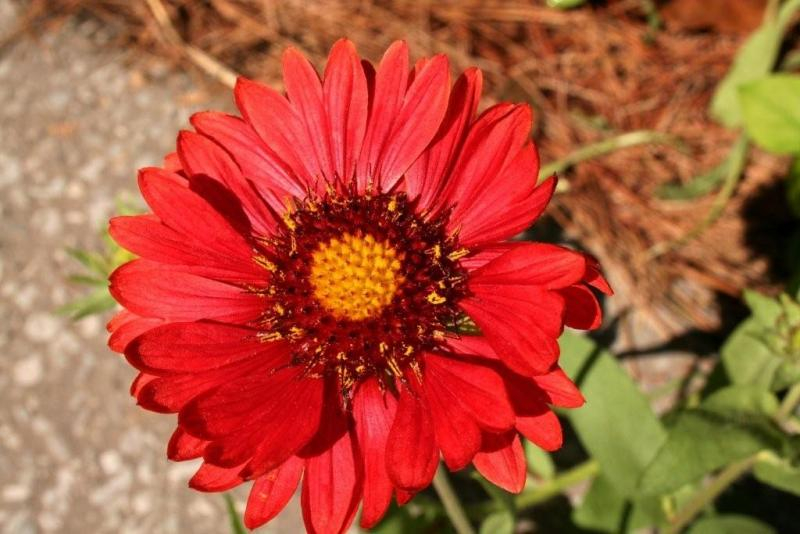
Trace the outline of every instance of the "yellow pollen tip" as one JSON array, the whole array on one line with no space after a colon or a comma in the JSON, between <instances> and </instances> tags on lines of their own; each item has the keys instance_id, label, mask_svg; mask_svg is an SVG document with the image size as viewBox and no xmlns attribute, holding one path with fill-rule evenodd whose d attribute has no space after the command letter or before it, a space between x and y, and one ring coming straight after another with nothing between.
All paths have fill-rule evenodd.
<instances>
[{"instance_id":1,"label":"yellow pollen tip","mask_svg":"<svg viewBox=\"0 0 800 534\"><path fill-rule=\"evenodd\" d=\"M432 304L437 305L442 304L446 302L446 298L442 296L435 291L433 291L426 296L427 300Z\"/></svg>"},{"instance_id":2,"label":"yellow pollen tip","mask_svg":"<svg viewBox=\"0 0 800 534\"><path fill-rule=\"evenodd\" d=\"M375 316L392 301L398 288L404 279L400 271L402 257L388 241L377 241L371 233L366 235L346 233L319 246L312 256L310 275L310 281L313 286L316 299L336 318L357 321Z\"/></svg>"}]
</instances>

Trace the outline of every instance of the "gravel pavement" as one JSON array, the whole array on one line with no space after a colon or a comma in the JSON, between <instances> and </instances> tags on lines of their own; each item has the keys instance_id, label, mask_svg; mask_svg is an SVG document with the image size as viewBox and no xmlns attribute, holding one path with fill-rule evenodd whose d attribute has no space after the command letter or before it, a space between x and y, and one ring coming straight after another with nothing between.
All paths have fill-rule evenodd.
<instances>
[{"instance_id":1,"label":"gravel pavement","mask_svg":"<svg viewBox=\"0 0 800 534\"><path fill-rule=\"evenodd\" d=\"M39 39L25 38L0 54L0 314L0 489L0 533L229 533L222 497L188 490L187 482L198 463L170 463L164 452L174 423L172 418L141 411L127 392L134 370L105 347L104 317L96 316L74 323L53 313L55 309L81 294L65 278L79 269L65 251L67 247L98 248L102 229L120 194L135 198L135 170L140 167L159 163L194 110L230 107L229 101L216 102L189 78L152 61L142 62L113 46L107 31L91 21L71 23ZM300 532L299 511L294 503L263 532ZM0 0L0 37L13 26L17 14L11 0ZM236 493L241 511L245 493Z\"/></svg>"}]
</instances>

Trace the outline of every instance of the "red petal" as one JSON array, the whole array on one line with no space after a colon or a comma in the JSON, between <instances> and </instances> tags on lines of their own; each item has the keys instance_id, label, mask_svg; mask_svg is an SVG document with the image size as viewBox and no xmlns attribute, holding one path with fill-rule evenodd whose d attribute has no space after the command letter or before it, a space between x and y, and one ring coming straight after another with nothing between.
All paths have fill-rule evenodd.
<instances>
[{"instance_id":1,"label":"red petal","mask_svg":"<svg viewBox=\"0 0 800 534\"><path fill-rule=\"evenodd\" d=\"M226 468L220 467L204 462L196 473L189 481L189 486L196 490L206 492L217 492L226 491L239 485L245 481L238 475L240 468L236 467L232 468Z\"/></svg>"},{"instance_id":2,"label":"red petal","mask_svg":"<svg viewBox=\"0 0 800 534\"><path fill-rule=\"evenodd\" d=\"M476 455L473 463L477 470L489 481L511 493L520 493L524 487L526 479L526 461L523 449L517 433L513 431L502 435L496 434L485 434L481 451Z\"/></svg>"},{"instance_id":3,"label":"red petal","mask_svg":"<svg viewBox=\"0 0 800 534\"><path fill-rule=\"evenodd\" d=\"M453 399L454 407L459 406L485 430L503 431L512 427L514 423L514 413L505 392L503 380L493 369L475 362L466 362L434 354L427 354L425 358L425 376L424 385L426 393L430 394L436 392L443 401L448 393Z\"/></svg>"},{"instance_id":4,"label":"red petal","mask_svg":"<svg viewBox=\"0 0 800 534\"><path fill-rule=\"evenodd\" d=\"M174 173L178 173L182 172L182 165L178 156L176 152L171 152L165 156L163 161L163 165L164 170Z\"/></svg>"},{"instance_id":5,"label":"red petal","mask_svg":"<svg viewBox=\"0 0 800 534\"><path fill-rule=\"evenodd\" d=\"M298 178L301 183L316 190L318 178L307 166L314 157L309 146L301 142L304 138L299 120L291 105L282 95L265 85L239 77L234 92L237 106L245 119L272 152L278 155Z\"/></svg>"},{"instance_id":6,"label":"red petal","mask_svg":"<svg viewBox=\"0 0 800 534\"><path fill-rule=\"evenodd\" d=\"M363 382L355 392L353 407L353 415L355 422L355 428L364 463L364 490L362 514L360 523L363 528L371 528L382 518L390 503L393 489L386 467L386 450L388 437L397 408L397 402L393 394L382 392L376 379L372 378Z\"/></svg>"},{"instance_id":7,"label":"red petal","mask_svg":"<svg viewBox=\"0 0 800 534\"><path fill-rule=\"evenodd\" d=\"M400 489L396 489L396 500L398 505L402 506L408 503L417 493L413 491L407 491Z\"/></svg>"},{"instance_id":8,"label":"red petal","mask_svg":"<svg viewBox=\"0 0 800 534\"><path fill-rule=\"evenodd\" d=\"M380 159L385 147L392 140L389 136L393 124L400 111L406 91L409 67L408 62L408 49L405 41L395 41L384 54L375 76L374 90L371 95L369 119L363 146L357 168L358 192L366 191L368 183L376 181L376 164Z\"/></svg>"},{"instance_id":9,"label":"red petal","mask_svg":"<svg viewBox=\"0 0 800 534\"><path fill-rule=\"evenodd\" d=\"M438 464L438 453L435 443L434 431L430 416L420 400L407 388L403 388L400 394L396 416L389 435L386 454L387 468L390 478L396 487L408 491L418 491L428 486L433 478Z\"/></svg>"},{"instance_id":10,"label":"red petal","mask_svg":"<svg viewBox=\"0 0 800 534\"><path fill-rule=\"evenodd\" d=\"M151 382L159 377L140 372L135 378L132 382L130 388L130 394L134 397L138 397L144 387L148 385Z\"/></svg>"},{"instance_id":11,"label":"red petal","mask_svg":"<svg viewBox=\"0 0 800 534\"><path fill-rule=\"evenodd\" d=\"M253 229L262 234L269 234L278 224L275 218L268 208L264 198L259 195L251 182L244 177L240 168L226 151L209 138L193 132L184 131L179 134L178 141L178 153L185 169L191 175L204 175L219 181L232 191L241 203L242 207L247 214Z\"/></svg>"},{"instance_id":12,"label":"red petal","mask_svg":"<svg viewBox=\"0 0 800 534\"><path fill-rule=\"evenodd\" d=\"M265 366L269 365L270 357L281 356L289 353L289 348L284 342L265 343L258 338L254 330L221 323L193 322L189 323L172 323L157 327L145 333L128 346L126 353L128 360L134 367L159 375L179 373L208 371L252 357L260 357Z\"/></svg>"},{"instance_id":13,"label":"red petal","mask_svg":"<svg viewBox=\"0 0 800 534\"><path fill-rule=\"evenodd\" d=\"M240 168L243 175L251 179L256 188L275 210L280 211L285 207L284 199L288 196L303 196L305 192L301 182L292 169L262 141L250 125L241 118L218 112L202 112L194 115L190 119L193 126L202 134L212 139L229 152Z\"/></svg>"},{"instance_id":14,"label":"red petal","mask_svg":"<svg viewBox=\"0 0 800 534\"><path fill-rule=\"evenodd\" d=\"M569 286L581 281L586 271L586 260L584 255L559 246L542 243L525 243L514 247L485 265L471 273L471 284L537 285L549 289L557 289Z\"/></svg>"},{"instance_id":15,"label":"red petal","mask_svg":"<svg viewBox=\"0 0 800 534\"><path fill-rule=\"evenodd\" d=\"M161 413L173 413L179 411L194 398L226 382L234 382L262 367L257 359L243 362L239 362L223 367L200 373L162 376L154 377L140 388L136 396L139 404L146 409Z\"/></svg>"},{"instance_id":16,"label":"red petal","mask_svg":"<svg viewBox=\"0 0 800 534\"><path fill-rule=\"evenodd\" d=\"M368 114L368 102L369 98L365 73L360 63L360 59L352 42L346 39L340 39L332 47L324 75L323 91L330 132L335 175L348 182L352 179L360 152L365 133Z\"/></svg>"},{"instance_id":17,"label":"red petal","mask_svg":"<svg viewBox=\"0 0 800 534\"><path fill-rule=\"evenodd\" d=\"M141 316L160 318L171 321L190 321L206 319L244 323L257 319L263 311L263 299L257 295L224 283L177 271L173 268L138 258L116 269L110 277L110 292L115 299L132 312Z\"/></svg>"},{"instance_id":18,"label":"red petal","mask_svg":"<svg viewBox=\"0 0 800 534\"><path fill-rule=\"evenodd\" d=\"M481 246L460 260L460 265L471 272L485 265L491 261L501 256L516 246L527 244L523 242L504 242L502 243L493 243Z\"/></svg>"},{"instance_id":19,"label":"red petal","mask_svg":"<svg viewBox=\"0 0 800 534\"><path fill-rule=\"evenodd\" d=\"M477 356L495 360L500 359L485 336L473 335L463 335L456 338L449 338L446 343L456 354L460 355Z\"/></svg>"},{"instance_id":20,"label":"red petal","mask_svg":"<svg viewBox=\"0 0 800 534\"><path fill-rule=\"evenodd\" d=\"M202 223L194 228L194 232L190 236L174 230L163 224L151 215L113 217L110 222L109 232L112 238L124 248L143 258L165 264L187 266L194 274L218 280L262 285L266 278L266 271L254 262L251 249L238 234L233 240L220 247L215 238L199 239L199 236L225 236L225 232L215 233L216 229L207 224Z\"/></svg>"},{"instance_id":21,"label":"red petal","mask_svg":"<svg viewBox=\"0 0 800 534\"><path fill-rule=\"evenodd\" d=\"M613 291L606 280L601 271L599 263L595 258L589 255L585 255L587 266L587 271L583 281L606 295L613 295Z\"/></svg>"},{"instance_id":22,"label":"red petal","mask_svg":"<svg viewBox=\"0 0 800 534\"><path fill-rule=\"evenodd\" d=\"M530 441L547 451L553 451L559 449L563 442L561 426L556 415L548 409L539 414L520 417L517 420L517 430L525 436Z\"/></svg>"},{"instance_id":23,"label":"red petal","mask_svg":"<svg viewBox=\"0 0 800 534\"><path fill-rule=\"evenodd\" d=\"M140 317L126 310L122 310L108 323L108 328L111 333L108 342L109 347L112 351L122 353L130 342L141 334L161 324L162 319L146 318Z\"/></svg>"},{"instance_id":24,"label":"red petal","mask_svg":"<svg viewBox=\"0 0 800 534\"><path fill-rule=\"evenodd\" d=\"M241 477L249 479L274 469L307 443L318 427L321 403L322 380L300 378L302 369L292 367L269 373L269 367L260 373L253 373L231 380L219 387L194 399L181 410L179 416L179 424L196 436L213 441L206 450L205 457L210 462L220 464L219 457L232 440L242 443L260 443L258 447L249 451L251 460L241 472Z\"/></svg>"},{"instance_id":25,"label":"red petal","mask_svg":"<svg viewBox=\"0 0 800 534\"><path fill-rule=\"evenodd\" d=\"M559 347L555 336L546 334L535 322L535 315L530 317L532 311L536 310L535 306L517 302L513 309L483 295L479 298L475 297L462 300L459 304L477 324L488 341L506 365L518 373L525 375L534 375L547 372L558 359Z\"/></svg>"},{"instance_id":26,"label":"red petal","mask_svg":"<svg viewBox=\"0 0 800 534\"><path fill-rule=\"evenodd\" d=\"M348 529L354 518L362 492L363 477L360 456L355 440L351 436L350 431L341 431L347 425L343 414L339 421L331 420L324 422L322 432L339 436L334 443L322 452L307 459L301 501L306 529L311 534L341 534Z\"/></svg>"},{"instance_id":27,"label":"red petal","mask_svg":"<svg viewBox=\"0 0 800 534\"><path fill-rule=\"evenodd\" d=\"M456 205L450 220L451 230L456 229L464 217L471 211L482 207L478 200L492 187L496 187L497 179L527 141L531 125L531 112L528 106L503 103L487 109L472 125L462 148L455 168L441 197L442 205ZM531 177L535 186L536 175Z\"/></svg>"},{"instance_id":28,"label":"red petal","mask_svg":"<svg viewBox=\"0 0 800 534\"><path fill-rule=\"evenodd\" d=\"M200 457L204 449L208 442L194 437L189 434L181 427L177 427L168 443L167 456L170 460L177 461L184 461Z\"/></svg>"},{"instance_id":29,"label":"red petal","mask_svg":"<svg viewBox=\"0 0 800 534\"><path fill-rule=\"evenodd\" d=\"M480 70L471 67L459 77L452 90L446 114L435 137L428 147L409 169L405 177L407 194L413 199L419 196L419 209L426 209L433 204L442 188L463 142L468 125L474 116L479 102L482 86L482 76Z\"/></svg>"},{"instance_id":30,"label":"red petal","mask_svg":"<svg viewBox=\"0 0 800 534\"><path fill-rule=\"evenodd\" d=\"M478 244L489 243L513 237L533 225L546 207L555 190L557 181L553 176L535 188L535 174L531 175L527 165L520 165L504 172L503 176L497 179L501 182L490 189L493 193L484 195L476 204L473 210L468 211L461 223L460 242L472 247ZM527 189L515 192L508 191L515 184L524 184Z\"/></svg>"},{"instance_id":31,"label":"red petal","mask_svg":"<svg viewBox=\"0 0 800 534\"><path fill-rule=\"evenodd\" d=\"M298 139L308 149L307 153L313 157L306 163L312 175L326 178L331 181L334 179L334 168L330 143L331 131L323 101L323 91L319 76L309 61L296 48L288 47L283 54L283 74L287 96L299 122Z\"/></svg>"},{"instance_id":32,"label":"red petal","mask_svg":"<svg viewBox=\"0 0 800 534\"><path fill-rule=\"evenodd\" d=\"M443 55L437 55L432 58L415 78L405 95L403 104L394 120L392 128L380 159L374 162L374 170L383 190L390 190L429 144L438 130L446 111L450 87L449 68L447 57Z\"/></svg>"},{"instance_id":33,"label":"red petal","mask_svg":"<svg viewBox=\"0 0 800 534\"><path fill-rule=\"evenodd\" d=\"M547 450L556 450L562 445L562 433L558 419L548 406L551 400L542 388L541 389L535 380L510 373L504 376L506 383L506 387L517 416L516 426L518 431L534 443ZM559 381L557 376L554 381Z\"/></svg>"},{"instance_id":34,"label":"red petal","mask_svg":"<svg viewBox=\"0 0 800 534\"><path fill-rule=\"evenodd\" d=\"M250 491L244 516L244 524L249 529L254 529L265 524L279 514L289 501L295 492L304 468L305 461L295 456L278 467L255 481Z\"/></svg>"},{"instance_id":35,"label":"red petal","mask_svg":"<svg viewBox=\"0 0 800 534\"><path fill-rule=\"evenodd\" d=\"M300 378L295 374L294 383L281 385L275 381L272 385L273 394L270 403L269 409L262 408L266 416L257 427L263 441L242 473L247 478L258 476L268 471L305 446L319 429L322 410L323 381L319 379ZM281 388L286 391L277 391Z\"/></svg>"},{"instance_id":36,"label":"red petal","mask_svg":"<svg viewBox=\"0 0 800 534\"><path fill-rule=\"evenodd\" d=\"M577 387L561 368L558 368L546 374L532 377L532 380L545 392L549 399L549 403L558 406L568 408L577 408L581 406L585 403L585 399Z\"/></svg>"},{"instance_id":37,"label":"red petal","mask_svg":"<svg viewBox=\"0 0 800 534\"><path fill-rule=\"evenodd\" d=\"M590 289L586 286L581 284L578 284L557 290L563 296L565 304L565 309L564 318L566 325L572 328L584 330L590 330L598 328L601 324L602 320L602 311L599 303L597 299Z\"/></svg>"},{"instance_id":38,"label":"red petal","mask_svg":"<svg viewBox=\"0 0 800 534\"><path fill-rule=\"evenodd\" d=\"M159 169L147 168L139 172L139 187L144 198L161 222L178 234L173 238L188 242L181 248L189 260L198 256L186 250L190 246L194 246L229 268L236 262L241 263L246 272L252 272L253 265L251 246L239 232L203 198L179 181L176 177ZM132 243L120 242L122 246L131 250L144 238L151 237L129 232L116 236L124 240L132 240ZM162 246L178 246L169 242Z\"/></svg>"},{"instance_id":39,"label":"red petal","mask_svg":"<svg viewBox=\"0 0 800 534\"><path fill-rule=\"evenodd\" d=\"M437 444L441 451L445 462L449 469L455 471L463 468L470 463L480 446L481 438L480 429L471 415L459 401L457 394L446 386L436 386L432 385L436 380L430 372L426 372L426 378L424 382L427 404L430 411Z\"/></svg>"}]
</instances>

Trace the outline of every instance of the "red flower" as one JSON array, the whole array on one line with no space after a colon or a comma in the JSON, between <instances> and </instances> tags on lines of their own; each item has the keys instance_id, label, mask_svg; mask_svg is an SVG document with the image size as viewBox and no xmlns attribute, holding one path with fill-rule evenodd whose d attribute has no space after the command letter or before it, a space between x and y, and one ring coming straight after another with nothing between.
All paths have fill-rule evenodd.
<instances>
[{"instance_id":1,"label":"red flower","mask_svg":"<svg viewBox=\"0 0 800 534\"><path fill-rule=\"evenodd\" d=\"M555 177L536 186L539 160L529 136L531 112L527 105L498 104L475 117L481 91L481 71L469 68L451 87L446 56L420 60L410 71L406 44L393 43L377 67L361 61L350 41L334 44L322 80L301 53L291 48L284 55L285 96L257 82L240 79L234 93L242 118L209 111L191 117L195 132L182 132L164 167L142 169L138 186L153 213L112 219L110 233L121 245L141 257L119 268L111 277L111 293L126 309L110 323L110 346L141 371L131 389L143 408L178 415L178 425L167 453L172 460L204 459L190 486L203 491L223 491L253 479L244 522L252 528L269 521L285 506L302 478L302 506L308 531L333 534L346 531L360 503L365 528L377 524L394 494L401 504L430 484L441 455L452 471L473 464L487 479L512 492L522 491L526 467L518 432L548 451L561 446L561 428L549 406L578 407L584 398L558 366L558 338L565 325L588 330L599 326L602 312L590 287L611 293L594 260L554 245L506 241L536 221L554 192ZM483 335L458 334L471 319Z\"/></svg>"}]
</instances>

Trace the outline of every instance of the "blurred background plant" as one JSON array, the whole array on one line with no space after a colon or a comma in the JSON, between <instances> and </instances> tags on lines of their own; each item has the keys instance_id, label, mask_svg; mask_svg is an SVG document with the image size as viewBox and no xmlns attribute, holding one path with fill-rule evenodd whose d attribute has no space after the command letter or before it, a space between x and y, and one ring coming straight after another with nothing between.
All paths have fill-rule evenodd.
<instances>
[{"instance_id":1,"label":"blurred background plant","mask_svg":"<svg viewBox=\"0 0 800 534\"><path fill-rule=\"evenodd\" d=\"M373 60L393 38L406 37L416 53L448 52L457 70L475 64L487 73L488 100L529 101L538 112L534 133L545 163L543 177L557 171L564 179L545 224L521 238L553 238L590 250L601 259L618 293L609 302L608 326L593 339L566 332L562 339L562 364L589 400L584 408L562 413L569 426L565 448L551 455L526 442L530 474L524 493L511 497L465 470L450 476L471 525L456 527L462 533L662 531L700 534L794 532L800 508L800 306L800 63L799 0L684 1L680 0L561 1L311 2L143 0L30 0L18 32L48 28L71 17L96 17L115 28L120 46L134 47L146 62L155 55L193 73L211 91L230 85L238 72L279 85L278 54L291 43L320 61L335 38L346 34ZM92 291L63 310L77 319L113 306L103 286L109 271L130 257L111 242L104 251L71 251L86 271L72 278ZM382 533L445 532L454 529L441 502L428 490L404 508L395 508L375 531ZM239 533L234 501L228 501L233 531ZM688 362L670 356L689 352Z\"/></svg>"}]
</instances>

